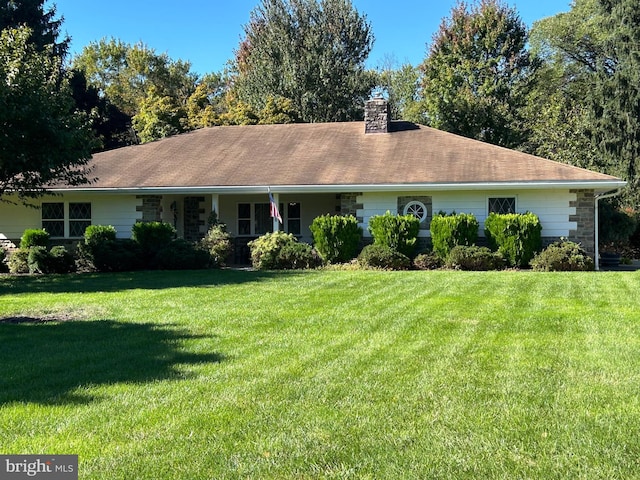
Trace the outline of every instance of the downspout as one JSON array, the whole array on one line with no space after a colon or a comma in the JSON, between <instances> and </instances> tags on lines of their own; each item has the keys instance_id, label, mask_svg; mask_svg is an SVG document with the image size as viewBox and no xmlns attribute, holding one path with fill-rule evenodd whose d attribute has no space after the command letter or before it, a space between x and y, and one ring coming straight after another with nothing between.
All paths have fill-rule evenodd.
<instances>
[{"instance_id":1,"label":"downspout","mask_svg":"<svg viewBox=\"0 0 640 480\"><path fill-rule=\"evenodd\" d=\"M594 220L595 226L595 270L599 271L600 267L599 250L599 201L603 199L614 197L621 193L621 189L619 188L614 191L609 193L605 193L595 196L595 216Z\"/></svg>"}]
</instances>

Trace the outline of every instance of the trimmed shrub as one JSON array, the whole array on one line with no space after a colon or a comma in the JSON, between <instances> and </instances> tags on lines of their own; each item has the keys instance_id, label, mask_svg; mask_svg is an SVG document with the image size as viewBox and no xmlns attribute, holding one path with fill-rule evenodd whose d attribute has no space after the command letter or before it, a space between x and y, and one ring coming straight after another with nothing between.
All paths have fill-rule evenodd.
<instances>
[{"instance_id":1,"label":"trimmed shrub","mask_svg":"<svg viewBox=\"0 0 640 480\"><path fill-rule=\"evenodd\" d=\"M50 237L49 233L42 229L28 229L23 232L20 243L20 249L28 249L35 246L48 247Z\"/></svg>"},{"instance_id":2,"label":"trimmed shrub","mask_svg":"<svg viewBox=\"0 0 640 480\"><path fill-rule=\"evenodd\" d=\"M75 271L75 261L72 255L62 246L54 246L49 252L45 247L39 246L35 246L26 250L27 252L27 267L29 273L49 274L58 273L69 273Z\"/></svg>"},{"instance_id":3,"label":"trimmed shrub","mask_svg":"<svg viewBox=\"0 0 640 480\"><path fill-rule=\"evenodd\" d=\"M313 236L315 248L324 261L330 263L340 263L347 262L356 256L362 239L362 228L358 226L357 218L351 215L345 216L336 215L332 216L327 214L315 218L310 227Z\"/></svg>"},{"instance_id":4,"label":"trimmed shrub","mask_svg":"<svg viewBox=\"0 0 640 480\"><path fill-rule=\"evenodd\" d=\"M85 229L84 236L84 243L92 247L99 246L105 243L116 241L116 230L114 226L94 225L90 225Z\"/></svg>"},{"instance_id":5,"label":"trimmed shrub","mask_svg":"<svg viewBox=\"0 0 640 480\"><path fill-rule=\"evenodd\" d=\"M199 248L194 244L183 239L177 239L172 241L157 253L154 263L158 269L169 270L198 269L208 268L211 262L211 258L208 252Z\"/></svg>"},{"instance_id":6,"label":"trimmed shrub","mask_svg":"<svg viewBox=\"0 0 640 480\"><path fill-rule=\"evenodd\" d=\"M492 250L496 250L500 252L511 266L522 267L527 267L535 254L541 250L542 242L541 233L542 227L538 218L534 213L518 214L501 214L491 213L485 221L485 235Z\"/></svg>"},{"instance_id":7,"label":"trimmed shrub","mask_svg":"<svg viewBox=\"0 0 640 480\"><path fill-rule=\"evenodd\" d=\"M405 270L409 268L411 264L409 257L387 246L375 244L364 246L358 257L358 262L362 268L372 268L390 270Z\"/></svg>"},{"instance_id":8,"label":"trimmed shrub","mask_svg":"<svg viewBox=\"0 0 640 480\"><path fill-rule=\"evenodd\" d=\"M141 247L143 256L148 267L153 268L157 266L152 262L159 252L168 245L174 239L176 232L175 228L171 224L163 222L136 222L132 228L132 239Z\"/></svg>"},{"instance_id":9,"label":"trimmed shrub","mask_svg":"<svg viewBox=\"0 0 640 480\"><path fill-rule=\"evenodd\" d=\"M276 264L278 269L305 269L316 268L322 265L322 260L318 253L309 244L303 243L291 243L283 246L280 250L276 258Z\"/></svg>"},{"instance_id":10,"label":"trimmed shrub","mask_svg":"<svg viewBox=\"0 0 640 480\"><path fill-rule=\"evenodd\" d=\"M414 252L418 234L420 222L414 215L393 215L388 211L383 215L378 215L370 217L368 230L370 231L374 239L374 244L392 249L408 257L412 256Z\"/></svg>"},{"instance_id":11,"label":"trimmed shrub","mask_svg":"<svg viewBox=\"0 0 640 480\"><path fill-rule=\"evenodd\" d=\"M279 231L271 233L268 233L248 243L251 253L251 258L253 267L259 270L269 270L278 269L278 263L277 259L281 249L288 245L296 244L297 240L293 234L288 234L284 232Z\"/></svg>"},{"instance_id":12,"label":"trimmed shrub","mask_svg":"<svg viewBox=\"0 0 640 480\"><path fill-rule=\"evenodd\" d=\"M51 273L61 273L59 274L70 273L76 271L76 266L73 254L67 250L64 246L55 246L49 251L52 271Z\"/></svg>"},{"instance_id":13,"label":"trimmed shrub","mask_svg":"<svg viewBox=\"0 0 640 480\"><path fill-rule=\"evenodd\" d=\"M207 251L211 258L211 266L219 267L225 265L227 260L233 252L232 236L226 231L226 225L219 223L211 226L204 238L200 241L199 246L201 249Z\"/></svg>"},{"instance_id":14,"label":"trimmed shrub","mask_svg":"<svg viewBox=\"0 0 640 480\"><path fill-rule=\"evenodd\" d=\"M19 249L12 252L9 257L8 264L9 272L13 274L22 274L29 273L28 256L29 258L29 249Z\"/></svg>"},{"instance_id":15,"label":"trimmed shrub","mask_svg":"<svg viewBox=\"0 0 640 480\"><path fill-rule=\"evenodd\" d=\"M444 261L434 251L429 253L423 253L416 256L413 261L413 264L416 269L423 270L433 270L438 269L444 266Z\"/></svg>"},{"instance_id":16,"label":"trimmed shrub","mask_svg":"<svg viewBox=\"0 0 640 480\"><path fill-rule=\"evenodd\" d=\"M497 252L492 252L488 247L470 246L464 246L460 245L453 248L450 252L445 263L447 267L461 270L476 271L498 270L504 268L504 259L501 254Z\"/></svg>"},{"instance_id":17,"label":"trimmed shrub","mask_svg":"<svg viewBox=\"0 0 640 480\"><path fill-rule=\"evenodd\" d=\"M479 223L473 214L453 214L447 215L440 213L432 219L430 227L431 238L434 252L443 260L447 258L451 250L458 245L467 246L471 246L476 242L478 235Z\"/></svg>"},{"instance_id":18,"label":"trimmed shrub","mask_svg":"<svg viewBox=\"0 0 640 480\"><path fill-rule=\"evenodd\" d=\"M594 261L579 244L569 241L561 240L551 244L541 252L536 255L531 262L531 266L534 271L592 271L595 267Z\"/></svg>"}]
</instances>

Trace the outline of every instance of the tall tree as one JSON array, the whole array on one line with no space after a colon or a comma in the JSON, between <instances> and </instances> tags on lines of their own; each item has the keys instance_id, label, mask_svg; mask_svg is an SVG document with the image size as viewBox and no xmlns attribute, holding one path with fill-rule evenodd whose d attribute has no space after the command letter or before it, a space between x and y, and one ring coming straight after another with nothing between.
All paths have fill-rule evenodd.
<instances>
[{"instance_id":1,"label":"tall tree","mask_svg":"<svg viewBox=\"0 0 640 480\"><path fill-rule=\"evenodd\" d=\"M422 124L426 124L426 119L423 113L423 106L421 100L421 94L422 74L421 69L410 64L405 64L398 67L392 64L388 64L381 68L378 73L379 77L378 86L385 93L388 99L391 111L392 118L398 120L404 120Z\"/></svg>"},{"instance_id":2,"label":"tall tree","mask_svg":"<svg viewBox=\"0 0 640 480\"><path fill-rule=\"evenodd\" d=\"M38 51L45 51L57 57L64 58L68 51L70 41L69 37L65 37L59 42L60 30L63 20L62 18L56 18L56 9L53 5L46 11L44 7L45 0L1 0L0 5L0 30L25 26L32 30L29 40L35 46Z\"/></svg>"},{"instance_id":3,"label":"tall tree","mask_svg":"<svg viewBox=\"0 0 640 480\"><path fill-rule=\"evenodd\" d=\"M174 61L165 54L159 54L142 43L130 45L115 39L104 40L88 45L74 61L74 68L84 73L90 86L94 87L116 107L133 119L133 123L143 141L148 141L172 134L188 130L186 103L195 90L198 76L190 71L191 67L188 62Z\"/></svg>"},{"instance_id":4,"label":"tall tree","mask_svg":"<svg viewBox=\"0 0 640 480\"><path fill-rule=\"evenodd\" d=\"M498 0L482 0L470 8L463 2L458 3L452 10L450 18L445 18L434 38L429 53L422 66L424 75L423 94L428 122L434 127L473 138L508 147L516 147L524 141L524 132L519 112L526 102L526 93L536 65L526 49L528 34L526 27L515 10L506 6Z\"/></svg>"},{"instance_id":5,"label":"tall tree","mask_svg":"<svg viewBox=\"0 0 640 480\"><path fill-rule=\"evenodd\" d=\"M626 199L634 207L640 206L640 116L640 11L637 0L599 0L604 13L604 27L609 34L605 37L603 54L597 61L591 100L595 122L593 134L593 138L599 148L610 160L612 167L611 171L620 175L629 182Z\"/></svg>"},{"instance_id":6,"label":"tall tree","mask_svg":"<svg viewBox=\"0 0 640 480\"><path fill-rule=\"evenodd\" d=\"M236 52L234 87L240 100L250 105L253 110L262 111L268 98L289 98L304 122L341 121L362 118L363 112L362 106L375 83L373 75L366 71L364 63L370 53L373 41L370 25L365 16L358 13L349 0L262 0L261 4L252 11L250 21L245 27L245 36Z\"/></svg>"},{"instance_id":7,"label":"tall tree","mask_svg":"<svg viewBox=\"0 0 640 480\"><path fill-rule=\"evenodd\" d=\"M94 138L83 115L77 113L66 79L62 77L59 58L53 55L51 50L38 51L30 39L31 29L21 27L17 29L4 29L0 35L0 133L0 199L10 193L16 194L21 202L27 203L29 199L43 195L48 187L59 183L75 185L87 183L87 166Z\"/></svg>"}]
</instances>

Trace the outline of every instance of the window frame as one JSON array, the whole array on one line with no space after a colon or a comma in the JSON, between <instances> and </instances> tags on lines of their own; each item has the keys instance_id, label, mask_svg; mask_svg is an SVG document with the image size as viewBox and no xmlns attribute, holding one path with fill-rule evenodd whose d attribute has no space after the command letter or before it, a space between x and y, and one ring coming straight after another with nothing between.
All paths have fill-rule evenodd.
<instances>
[{"instance_id":1,"label":"window frame","mask_svg":"<svg viewBox=\"0 0 640 480\"><path fill-rule=\"evenodd\" d=\"M490 215L491 213L502 214L517 213L518 203L517 195L495 195L487 197L487 215ZM491 208L492 200L497 200L500 199L513 199L513 212L504 212L492 211Z\"/></svg>"},{"instance_id":2,"label":"window frame","mask_svg":"<svg viewBox=\"0 0 640 480\"><path fill-rule=\"evenodd\" d=\"M420 224L427 220L429 214L427 206L423 202L416 200L412 200L405 205L403 209L403 215L412 215L419 220ZM415 213L415 211L410 211L412 207L418 207L423 210L423 214L420 218Z\"/></svg>"},{"instance_id":3,"label":"window frame","mask_svg":"<svg viewBox=\"0 0 640 480\"><path fill-rule=\"evenodd\" d=\"M244 201L236 203L236 231L238 237L255 237L263 235L265 233L257 233L257 228L256 205L260 205L260 208L266 208L269 213L270 211L270 206L269 202L248 202ZM283 223L280 230L290 234L289 220L300 220L300 231L302 228L301 221L302 217L289 217L289 204L295 204L299 205L301 210L301 202L293 201L289 202L279 202L279 210L283 216ZM249 212L251 217L240 217L240 205L249 205L250 209ZM246 228L240 229L241 221L249 222L249 233L241 233L241 229L246 231ZM266 233L270 233L273 232L273 219L269 216L270 222L271 220L270 227ZM301 233L294 233L295 236L301 236ZM285 205L287 206L286 211L285 210Z\"/></svg>"},{"instance_id":4,"label":"window frame","mask_svg":"<svg viewBox=\"0 0 640 480\"><path fill-rule=\"evenodd\" d=\"M41 214L41 228L48 231L47 229L48 223L57 222L58 224L62 224L62 235L56 235L50 232L51 234L51 238L58 239L75 239L82 238L84 234L84 230L88 226L93 224L93 213L92 202L68 201L61 202L42 202L40 206ZM62 205L62 217L58 218L44 218L45 209L45 205L57 205ZM89 218L71 218L72 209L71 205L88 205ZM83 233L80 235L71 236L71 226L81 221L84 226Z\"/></svg>"}]
</instances>

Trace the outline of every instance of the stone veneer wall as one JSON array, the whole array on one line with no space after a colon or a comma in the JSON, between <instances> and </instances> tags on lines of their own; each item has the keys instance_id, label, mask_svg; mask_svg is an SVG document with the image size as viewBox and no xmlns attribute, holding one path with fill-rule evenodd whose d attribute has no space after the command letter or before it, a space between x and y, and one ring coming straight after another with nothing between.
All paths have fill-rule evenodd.
<instances>
[{"instance_id":1,"label":"stone veneer wall","mask_svg":"<svg viewBox=\"0 0 640 480\"><path fill-rule=\"evenodd\" d=\"M367 101L365 104L365 134L378 133L388 133L390 122L390 108L388 102L381 98L375 98Z\"/></svg>"},{"instance_id":2,"label":"stone veneer wall","mask_svg":"<svg viewBox=\"0 0 640 480\"><path fill-rule=\"evenodd\" d=\"M205 197L184 197L184 239L190 241L196 241L201 239L204 235L201 227L204 227L205 223L204 217L205 209L200 205L205 201Z\"/></svg>"},{"instance_id":3,"label":"stone veneer wall","mask_svg":"<svg viewBox=\"0 0 640 480\"><path fill-rule=\"evenodd\" d=\"M578 223L576 230L570 230L569 236L569 240L579 243L591 256L595 256L595 195L593 190L570 190L570 193L576 193L576 200L570 202L570 207L576 207L576 214L569 217L569 221Z\"/></svg>"},{"instance_id":4,"label":"stone veneer wall","mask_svg":"<svg viewBox=\"0 0 640 480\"><path fill-rule=\"evenodd\" d=\"M362 193L341 193L340 196L340 215L352 215L357 218L358 223L363 223L363 217L357 215L357 210L363 208L363 204L357 202L357 197L362 195Z\"/></svg>"},{"instance_id":5,"label":"stone veneer wall","mask_svg":"<svg viewBox=\"0 0 640 480\"><path fill-rule=\"evenodd\" d=\"M162 217L162 209L161 205L162 199L162 195L139 195L135 198L142 199L142 205L136 207L136 211L142 213L141 221L146 222L161 221Z\"/></svg>"}]
</instances>

